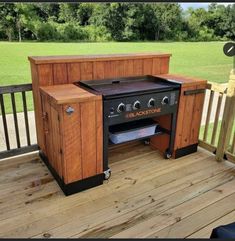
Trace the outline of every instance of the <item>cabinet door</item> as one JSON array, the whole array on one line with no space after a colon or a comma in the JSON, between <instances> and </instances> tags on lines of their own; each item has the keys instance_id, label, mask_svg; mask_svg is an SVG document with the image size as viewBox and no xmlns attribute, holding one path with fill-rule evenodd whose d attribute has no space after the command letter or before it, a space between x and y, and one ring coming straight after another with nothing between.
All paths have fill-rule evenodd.
<instances>
[{"instance_id":1,"label":"cabinet door","mask_svg":"<svg viewBox=\"0 0 235 241\"><path fill-rule=\"evenodd\" d=\"M83 179L84 179L88 177L96 175L97 163L96 164L97 156L97 141L96 137L97 133L96 122L96 102L94 101L88 101L90 102L86 102L80 103L81 119L81 133L82 151L81 149L82 155L82 173Z\"/></svg>"},{"instance_id":2,"label":"cabinet door","mask_svg":"<svg viewBox=\"0 0 235 241\"><path fill-rule=\"evenodd\" d=\"M73 104L64 104L61 111L62 111L61 116L62 118L60 122L62 130L61 133L62 140L63 164L62 166L63 170L63 175L65 184L80 180L82 179L82 173L81 142L81 119L80 106L77 102Z\"/></svg>"},{"instance_id":3,"label":"cabinet door","mask_svg":"<svg viewBox=\"0 0 235 241\"><path fill-rule=\"evenodd\" d=\"M204 97L205 94L199 91L197 94L197 90L205 89L205 85L201 85L195 86L197 85L193 86L187 87L182 87L181 92L178 112L177 121L176 133L175 144L175 150L181 148L194 144L198 144L198 138L203 107ZM190 92L190 91L196 91L191 93ZM187 95L184 93L188 93Z\"/></svg>"}]
</instances>

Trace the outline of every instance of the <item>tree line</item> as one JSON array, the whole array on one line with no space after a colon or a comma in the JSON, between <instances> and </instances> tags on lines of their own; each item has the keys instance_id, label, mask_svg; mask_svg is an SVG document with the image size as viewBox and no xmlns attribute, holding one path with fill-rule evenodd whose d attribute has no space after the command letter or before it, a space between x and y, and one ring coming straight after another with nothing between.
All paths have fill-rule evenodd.
<instances>
[{"instance_id":1,"label":"tree line","mask_svg":"<svg viewBox=\"0 0 235 241\"><path fill-rule=\"evenodd\" d=\"M6 3L2 3L0 6L0 39L11 41L33 40L40 41L98 41L159 41L163 40L176 41L201 41L224 40L235 40L235 4L231 4L226 6L213 3L209 5L208 9L200 8L196 9L190 8L184 11L178 3L105 3Z\"/></svg>"}]
</instances>

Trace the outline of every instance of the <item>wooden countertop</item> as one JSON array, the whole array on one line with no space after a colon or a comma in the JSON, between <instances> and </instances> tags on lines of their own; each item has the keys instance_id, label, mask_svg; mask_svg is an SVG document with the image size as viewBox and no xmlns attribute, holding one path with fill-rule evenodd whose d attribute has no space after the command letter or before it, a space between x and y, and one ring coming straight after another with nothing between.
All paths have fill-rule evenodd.
<instances>
[{"instance_id":1,"label":"wooden countertop","mask_svg":"<svg viewBox=\"0 0 235 241\"><path fill-rule=\"evenodd\" d=\"M44 94L47 94L53 103L58 104L62 104L78 102L84 102L92 100L97 100L102 98L102 96L100 95L96 95L85 90L73 84L62 84L64 85L60 85L48 86L40 87L40 91Z\"/></svg>"},{"instance_id":2,"label":"wooden countertop","mask_svg":"<svg viewBox=\"0 0 235 241\"><path fill-rule=\"evenodd\" d=\"M139 53L119 54L115 54L85 55L75 55L55 56L30 56L28 57L29 61L30 61L36 64L55 63L64 63L68 62L70 63L74 62L101 61L117 60L130 59L141 59L145 58L164 57L169 57L172 55L168 53L152 52L148 52L150 53Z\"/></svg>"},{"instance_id":3,"label":"wooden countertop","mask_svg":"<svg viewBox=\"0 0 235 241\"><path fill-rule=\"evenodd\" d=\"M165 74L161 75L156 75L154 76L162 77L175 80L178 83L182 84L182 87L185 87L197 85L202 85L207 84L207 80L203 79L198 79L200 78L193 77L177 74Z\"/></svg>"}]
</instances>

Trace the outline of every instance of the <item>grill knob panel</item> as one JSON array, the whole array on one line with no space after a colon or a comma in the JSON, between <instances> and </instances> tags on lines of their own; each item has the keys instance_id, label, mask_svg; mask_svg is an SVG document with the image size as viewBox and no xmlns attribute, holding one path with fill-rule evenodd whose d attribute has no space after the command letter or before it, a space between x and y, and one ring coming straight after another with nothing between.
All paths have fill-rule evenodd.
<instances>
[{"instance_id":1,"label":"grill knob panel","mask_svg":"<svg viewBox=\"0 0 235 241\"><path fill-rule=\"evenodd\" d=\"M162 100L161 102L163 106L164 105L169 104L169 100L168 96L165 96Z\"/></svg>"},{"instance_id":2,"label":"grill knob panel","mask_svg":"<svg viewBox=\"0 0 235 241\"><path fill-rule=\"evenodd\" d=\"M150 107L154 107L155 105L155 99L153 98L151 98L148 102L147 106Z\"/></svg>"},{"instance_id":3,"label":"grill knob panel","mask_svg":"<svg viewBox=\"0 0 235 241\"><path fill-rule=\"evenodd\" d=\"M136 100L138 101L135 101L133 104L133 108L132 106L133 110L137 110L141 108L141 104L140 101Z\"/></svg>"},{"instance_id":4,"label":"grill knob panel","mask_svg":"<svg viewBox=\"0 0 235 241\"><path fill-rule=\"evenodd\" d=\"M125 104L124 103L120 103L117 108L117 112L120 113L124 112L126 108Z\"/></svg>"}]
</instances>

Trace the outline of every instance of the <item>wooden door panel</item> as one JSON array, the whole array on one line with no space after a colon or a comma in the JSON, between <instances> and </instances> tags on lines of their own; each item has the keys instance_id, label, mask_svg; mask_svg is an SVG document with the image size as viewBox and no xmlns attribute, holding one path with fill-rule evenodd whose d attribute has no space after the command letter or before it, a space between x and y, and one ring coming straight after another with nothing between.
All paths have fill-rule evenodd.
<instances>
[{"instance_id":1,"label":"wooden door panel","mask_svg":"<svg viewBox=\"0 0 235 241\"><path fill-rule=\"evenodd\" d=\"M194 144L199 142L198 141L200 127L202 115L204 101L205 95L205 93L199 93L201 94L196 94L195 97L193 113L192 127L191 128L190 144ZM204 89L207 87L204 85L199 85L198 84L197 89Z\"/></svg>"},{"instance_id":2,"label":"wooden door panel","mask_svg":"<svg viewBox=\"0 0 235 241\"><path fill-rule=\"evenodd\" d=\"M81 137L82 147L81 151L82 155L82 177L85 178L95 175L96 175L96 151L97 153L96 146L96 134L97 136L95 120L96 120L96 105L95 101L92 101L88 102L80 103L81 113Z\"/></svg>"},{"instance_id":3,"label":"wooden door panel","mask_svg":"<svg viewBox=\"0 0 235 241\"><path fill-rule=\"evenodd\" d=\"M63 144L63 149L62 149L64 160L63 159L65 171L64 176L64 181L65 183L69 183L82 179L82 166L81 161L82 163L81 152L81 129L80 131L81 117L80 108L79 104L75 103L76 104L67 104L63 105L63 113L61 114L63 117L61 125L63 128L62 132ZM74 112L72 114L68 114L66 111L68 107L69 107L73 108Z\"/></svg>"}]
</instances>

